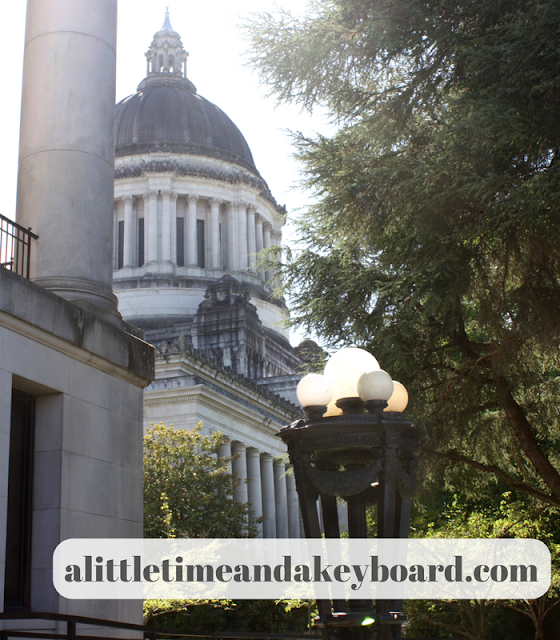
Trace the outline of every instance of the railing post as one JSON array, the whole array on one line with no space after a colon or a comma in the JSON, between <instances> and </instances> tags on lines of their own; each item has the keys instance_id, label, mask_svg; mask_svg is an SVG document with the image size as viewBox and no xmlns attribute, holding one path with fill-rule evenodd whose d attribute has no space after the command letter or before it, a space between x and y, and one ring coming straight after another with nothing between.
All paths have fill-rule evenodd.
<instances>
[{"instance_id":1,"label":"railing post","mask_svg":"<svg viewBox=\"0 0 560 640\"><path fill-rule=\"evenodd\" d=\"M76 622L69 620L67 622L67 640L76 640L77 636L76 631Z\"/></svg>"},{"instance_id":2,"label":"railing post","mask_svg":"<svg viewBox=\"0 0 560 640\"><path fill-rule=\"evenodd\" d=\"M29 279L30 275L30 262L31 240L39 237L27 229L0 214L0 266L6 268L23 277Z\"/></svg>"}]
</instances>

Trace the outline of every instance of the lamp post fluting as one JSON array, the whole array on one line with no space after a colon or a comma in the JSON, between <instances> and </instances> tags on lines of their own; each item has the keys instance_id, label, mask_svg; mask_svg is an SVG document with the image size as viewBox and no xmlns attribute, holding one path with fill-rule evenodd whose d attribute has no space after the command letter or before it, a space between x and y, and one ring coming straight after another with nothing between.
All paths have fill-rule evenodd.
<instances>
[{"instance_id":1,"label":"lamp post fluting","mask_svg":"<svg viewBox=\"0 0 560 640\"><path fill-rule=\"evenodd\" d=\"M317 507L319 499L325 538L340 538L337 499L342 498L348 504L348 533L350 538L367 538L367 507L377 505L377 537L382 538L408 538L410 524L411 500L415 491L416 460L427 437L426 431L403 417L401 413L406 407L408 396L405 388L380 369L374 357L363 349L349 348L336 352L327 363L324 375L312 374L304 377L298 386L298 398L307 417L283 428L278 435L286 443L293 468L302 512L306 538L320 538L322 534ZM318 600L318 617L315 622L322 631L324 640L399 640L405 617L402 613L402 601L378 599L375 604L368 600Z\"/></svg>"}]
</instances>

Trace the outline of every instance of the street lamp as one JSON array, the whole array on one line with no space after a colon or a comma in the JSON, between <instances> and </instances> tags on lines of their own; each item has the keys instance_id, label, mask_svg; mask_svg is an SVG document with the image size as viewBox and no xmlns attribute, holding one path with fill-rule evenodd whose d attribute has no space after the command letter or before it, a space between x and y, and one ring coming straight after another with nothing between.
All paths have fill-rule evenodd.
<instances>
[{"instance_id":1,"label":"street lamp","mask_svg":"<svg viewBox=\"0 0 560 640\"><path fill-rule=\"evenodd\" d=\"M407 538L409 533L411 502L415 489L416 459L427 436L426 431L401 416L409 400L405 387L380 368L376 359L366 351L356 348L346 348L335 353L326 364L324 375L308 374L298 384L297 395L307 417L283 428L278 435L286 443L293 468L302 512L306 538L320 538L321 534L316 500L320 499L325 537L340 538L337 498L343 498L348 504L348 531L350 538L367 538L366 508L377 503L377 536L381 538ZM340 601L319 600L317 624L322 630L324 640L364 640L368 639L397 640L401 637L401 626L406 619L402 612L402 600L377 600L375 606L368 600Z\"/></svg>"}]
</instances>

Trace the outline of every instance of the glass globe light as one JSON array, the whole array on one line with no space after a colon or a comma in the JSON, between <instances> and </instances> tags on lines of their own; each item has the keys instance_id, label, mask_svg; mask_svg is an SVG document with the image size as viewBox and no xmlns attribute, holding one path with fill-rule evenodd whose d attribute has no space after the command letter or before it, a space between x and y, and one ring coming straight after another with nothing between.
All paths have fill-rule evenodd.
<instances>
[{"instance_id":1,"label":"glass globe light","mask_svg":"<svg viewBox=\"0 0 560 640\"><path fill-rule=\"evenodd\" d=\"M358 381L357 388L360 398L365 402L372 400L379 400L388 401L391 397L393 393L393 382L390 375L386 372L381 370L367 372L361 375Z\"/></svg>"},{"instance_id":2,"label":"glass globe light","mask_svg":"<svg viewBox=\"0 0 560 640\"><path fill-rule=\"evenodd\" d=\"M406 409L408 402L408 393L405 387L399 382L393 380L393 385L394 389L392 394L388 401L388 405L383 411L389 411L402 412Z\"/></svg>"},{"instance_id":3,"label":"glass globe light","mask_svg":"<svg viewBox=\"0 0 560 640\"><path fill-rule=\"evenodd\" d=\"M298 400L303 407L316 406L327 406L331 400L332 396L332 387L330 381L323 375L313 373L304 376L297 386L296 392Z\"/></svg>"},{"instance_id":4,"label":"glass globe light","mask_svg":"<svg viewBox=\"0 0 560 640\"><path fill-rule=\"evenodd\" d=\"M334 397L329 403L327 407L327 411L323 414L323 417L330 417L342 415L343 413L342 409L341 409L336 405L336 401Z\"/></svg>"},{"instance_id":5,"label":"glass globe light","mask_svg":"<svg viewBox=\"0 0 560 640\"><path fill-rule=\"evenodd\" d=\"M333 393L333 399L335 402L342 398L355 398L359 397L357 386L360 376L364 373L380 369L379 364L372 354L362 349L356 348L345 348L334 354L328 361L325 367L324 376L329 379L332 385Z\"/></svg>"}]
</instances>

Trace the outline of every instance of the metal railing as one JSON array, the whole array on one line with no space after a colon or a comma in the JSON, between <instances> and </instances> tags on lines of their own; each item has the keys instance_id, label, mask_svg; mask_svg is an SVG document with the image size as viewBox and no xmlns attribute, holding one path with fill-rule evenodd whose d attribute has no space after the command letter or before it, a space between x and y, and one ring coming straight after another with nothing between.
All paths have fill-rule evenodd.
<instances>
[{"instance_id":1,"label":"metal railing","mask_svg":"<svg viewBox=\"0 0 560 640\"><path fill-rule=\"evenodd\" d=\"M29 273L31 246L31 240L39 238L34 233L11 220L0 214L0 266L10 270L25 278L29 278Z\"/></svg>"},{"instance_id":2,"label":"metal railing","mask_svg":"<svg viewBox=\"0 0 560 640\"><path fill-rule=\"evenodd\" d=\"M80 638L87 640L110 640L110 636L97 636L86 633L81 634L78 625L86 625L128 631L143 635L146 640L157 640L161 637L182 638L195 638L217 640L243 639L252 640L309 640L313 638L321 639L321 635L314 633L265 633L216 631L211 633L194 633L173 629L133 624L87 617L52 613L26 612L0 612L0 621L18 620L26 622L39 620L60 622L65 623L66 628L62 630L13 629L4 628L0 629L0 640L7 640L11 638L23 638L49 640L76 640ZM122 633L117 637L122 639Z\"/></svg>"}]
</instances>

